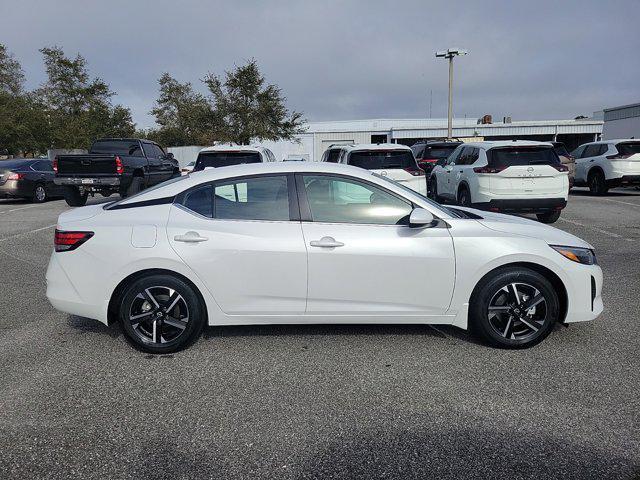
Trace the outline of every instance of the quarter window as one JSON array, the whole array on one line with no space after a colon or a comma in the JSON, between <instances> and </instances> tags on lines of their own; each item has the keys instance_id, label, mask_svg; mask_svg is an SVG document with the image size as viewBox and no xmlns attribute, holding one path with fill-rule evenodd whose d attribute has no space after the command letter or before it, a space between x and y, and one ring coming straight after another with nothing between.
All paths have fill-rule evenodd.
<instances>
[{"instance_id":1,"label":"quarter window","mask_svg":"<svg viewBox=\"0 0 640 480\"><path fill-rule=\"evenodd\" d=\"M592 145L587 145L583 153L582 158L594 157L599 155L601 150L601 145L597 144L590 144Z\"/></svg>"},{"instance_id":2,"label":"quarter window","mask_svg":"<svg viewBox=\"0 0 640 480\"><path fill-rule=\"evenodd\" d=\"M182 201L183 206L201 215L208 217L213 217L213 189L212 185L207 185L205 186L191 191L186 194L183 203Z\"/></svg>"},{"instance_id":3,"label":"quarter window","mask_svg":"<svg viewBox=\"0 0 640 480\"><path fill-rule=\"evenodd\" d=\"M411 204L384 190L372 185L342 178L325 175L305 175L303 179L313 222L393 225L406 224L412 209Z\"/></svg>"}]
</instances>

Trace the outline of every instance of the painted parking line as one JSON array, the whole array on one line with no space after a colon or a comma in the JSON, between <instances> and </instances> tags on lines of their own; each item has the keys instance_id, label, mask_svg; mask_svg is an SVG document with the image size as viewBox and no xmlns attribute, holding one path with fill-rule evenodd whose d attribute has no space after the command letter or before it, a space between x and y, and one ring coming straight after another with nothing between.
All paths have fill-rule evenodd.
<instances>
[{"instance_id":1,"label":"painted parking line","mask_svg":"<svg viewBox=\"0 0 640 480\"><path fill-rule=\"evenodd\" d=\"M626 241L632 242L635 240L633 239L626 238L618 234L602 229L588 225L583 224L579 222L571 220L564 218L559 218L559 220L565 222L578 226L595 231L604 235L614 238L618 238L622 239Z\"/></svg>"},{"instance_id":2,"label":"painted parking line","mask_svg":"<svg viewBox=\"0 0 640 480\"><path fill-rule=\"evenodd\" d=\"M2 238L0 238L0 242L4 242L12 239L28 235L38 232L42 231L56 227L56 223L48 226L28 231Z\"/></svg>"},{"instance_id":3,"label":"painted parking line","mask_svg":"<svg viewBox=\"0 0 640 480\"><path fill-rule=\"evenodd\" d=\"M38 207L40 205L30 205L25 207L15 208L13 209L0 211L0 215L13 212L22 210L32 208Z\"/></svg>"},{"instance_id":4,"label":"painted parking line","mask_svg":"<svg viewBox=\"0 0 640 480\"><path fill-rule=\"evenodd\" d=\"M639 203L635 203L622 201L605 198L606 199L602 199L606 201L613 202L638 207L640 207L640 201Z\"/></svg>"}]
</instances>

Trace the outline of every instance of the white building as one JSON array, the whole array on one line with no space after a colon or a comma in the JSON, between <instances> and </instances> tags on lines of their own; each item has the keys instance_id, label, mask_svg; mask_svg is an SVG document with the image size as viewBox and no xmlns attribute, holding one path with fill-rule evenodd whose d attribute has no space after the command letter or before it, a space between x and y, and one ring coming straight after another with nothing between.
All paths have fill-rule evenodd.
<instances>
[{"instance_id":1,"label":"white building","mask_svg":"<svg viewBox=\"0 0 640 480\"><path fill-rule=\"evenodd\" d=\"M603 134L603 139L636 138L640 138L640 103L604 109L603 117L604 121Z\"/></svg>"}]
</instances>

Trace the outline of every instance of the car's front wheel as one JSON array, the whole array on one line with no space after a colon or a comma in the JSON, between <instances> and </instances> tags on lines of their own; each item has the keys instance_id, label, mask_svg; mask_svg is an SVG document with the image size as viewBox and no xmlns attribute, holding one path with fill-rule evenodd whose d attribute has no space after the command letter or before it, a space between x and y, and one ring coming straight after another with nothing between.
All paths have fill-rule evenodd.
<instances>
[{"instance_id":1,"label":"car's front wheel","mask_svg":"<svg viewBox=\"0 0 640 480\"><path fill-rule=\"evenodd\" d=\"M484 277L479 283L473 293L469 308L470 328L490 345L503 348L527 348L540 342L551 332L559 317L560 307L558 295L550 281L538 272L522 267L513 267L496 270Z\"/></svg>"},{"instance_id":2,"label":"car's front wheel","mask_svg":"<svg viewBox=\"0 0 640 480\"><path fill-rule=\"evenodd\" d=\"M143 350L152 353L171 353L186 347L198 337L206 321L205 310L199 296L191 285L178 277L161 274L153 274L141 278L129 285L121 298L119 315L125 332L130 341Z\"/></svg>"}]
</instances>

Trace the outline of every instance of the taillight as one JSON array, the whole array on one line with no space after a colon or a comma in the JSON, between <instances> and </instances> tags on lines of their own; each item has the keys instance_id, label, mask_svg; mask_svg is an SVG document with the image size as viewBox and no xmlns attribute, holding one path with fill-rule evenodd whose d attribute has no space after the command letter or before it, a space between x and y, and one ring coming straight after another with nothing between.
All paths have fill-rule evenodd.
<instances>
[{"instance_id":1,"label":"taillight","mask_svg":"<svg viewBox=\"0 0 640 480\"><path fill-rule=\"evenodd\" d=\"M435 163L439 160L436 158L426 158L428 159L423 159L418 162L420 163Z\"/></svg>"},{"instance_id":2,"label":"taillight","mask_svg":"<svg viewBox=\"0 0 640 480\"><path fill-rule=\"evenodd\" d=\"M611 155L606 157L607 159L612 160L624 160L630 157L631 155L632 154L625 155L621 154L617 154L615 155Z\"/></svg>"},{"instance_id":3,"label":"taillight","mask_svg":"<svg viewBox=\"0 0 640 480\"><path fill-rule=\"evenodd\" d=\"M60 252L74 250L84 243L94 235L94 232L86 231L61 231L56 229L55 231L54 244L56 252Z\"/></svg>"},{"instance_id":4,"label":"taillight","mask_svg":"<svg viewBox=\"0 0 640 480\"><path fill-rule=\"evenodd\" d=\"M568 172L569 170L569 169L566 165L562 164L552 164L551 166L560 172Z\"/></svg>"},{"instance_id":5,"label":"taillight","mask_svg":"<svg viewBox=\"0 0 640 480\"><path fill-rule=\"evenodd\" d=\"M23 173L12 173L8 175L7 180L22 180L25 176L25 174Z\"/></svg>"},{"instance_id":6,"label":"taillight","mask_svg":"<svg viewBox=\"0 0 640 480\"><path fill-rule=\"evenodd\" d=\"M474 167L473 170L475 173L486 174L493 174L498 173L506 169L506 167L497 167L484 166L482 167Z\"/></svg>"},{"instance_id":7,"label":"taillight","mask_svg":"<svg viewBox=\"0 0 640 480\"><path fill-rule=\"evenodd\" d=\"M52 164L52 167L55 173L57 174L58 172L58 156L54 157Z\"/></svg>"},{"instance_id":8,"label":"taillight","mask_svg":"<svg viewBox=\"0 0 640 480\"><path fill-rule=\"evenodd\" d=\"M424 176L425 174L425 172L421 169L417 167L408 167L404 169L404 170L414 176Z\"/></svg>"},{"instance_id":9,"label":"taillight","mask_svg":"<svg viewBox=\"0 0 640 480\"><path fill-rule=\"evenodd\" d=\"M124 168L123 163L120 157L116 155L115 159L116 169L116 173L119 174L123 174L124 172Z\"/></svg>"}]
</instances>

